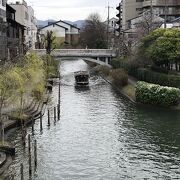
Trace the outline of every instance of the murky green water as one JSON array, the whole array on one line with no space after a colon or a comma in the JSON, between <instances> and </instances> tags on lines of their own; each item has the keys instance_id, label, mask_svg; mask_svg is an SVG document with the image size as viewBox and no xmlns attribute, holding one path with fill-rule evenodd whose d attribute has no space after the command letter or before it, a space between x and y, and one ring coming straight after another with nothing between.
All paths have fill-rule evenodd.
<instances>
[{"instance_id":1,"label":"murky green water","mask_svg":"<svg viewBox=\"0 0 180 180\"><path fill-rule=\"evenodd\" d=\"M35 128L35 134L33 138L37 139L38 145L38 165L37 172L33 173L32 179L37 180L96 180L153 179L180 179L180 113L163 109L151 108L144 106L137 106L126 99L100 78L94 76L90 78L90 85L89 89L80 89L78 90L74 88L74 81L73 72L79 70L86 70L87 66L82 60L76 61L65 61L61 63L61 119L55 125L52 118L51 127L47 128L47 113L43 119L43 132L41 133L39 129L39 121L36 121ZM27 147L24 151L20 142L21 138L19 129L9 139L16 145L16 156L8 174L13 175L15 179L20 179L20 163L23 162L25 168L25 179L28 179L28 168ZM58 86L55 86L52 95L52 102L49 108L53 107L57 104L58 90ZM31 134L31 127L27 130Z\"/></svg>"}]
</instances>

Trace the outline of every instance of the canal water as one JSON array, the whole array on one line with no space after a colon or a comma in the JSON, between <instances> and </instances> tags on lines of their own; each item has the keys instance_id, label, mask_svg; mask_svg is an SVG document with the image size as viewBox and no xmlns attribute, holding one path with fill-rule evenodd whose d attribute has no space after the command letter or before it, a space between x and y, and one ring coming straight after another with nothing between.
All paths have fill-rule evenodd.
<instances>
[{"instance_id":1,"label":"canal water","mask_svg":"<svg viewBox=\"0 0 180 180\"><path fill-rule=\"evenodd\" d=\"M73 72L79 70L88 70L89 68L85 62L81 60L75 61L62 61L60 68L62 78L61 81L61 116L60 120L54 124L53 119L53 113L50 129L47 125L47 112L43 118L43 132L40 132L39 119L35 124L35 135L31 138L37 140L38 146L38 164L37 171L33 173L32 180L118 180L131 179L135 180L146 179L180 179L180 113L176 111L136 105L132 103L117 92L106 82L98 76L91 76L89 89L76 89L74 86L74 79ZM18 180L20 179L20 164L23 163L25 168L25 180L28 179L28 149L21 146L21 132L17 130L9 135L9 140L16 146L16 156L8 172L9 177L13 177ZM55 85L51 97L51 102L48 108L52 109L58 103L58 85ZM31 133L30 126L27 133Z\"/></svg>"}]
</instances>

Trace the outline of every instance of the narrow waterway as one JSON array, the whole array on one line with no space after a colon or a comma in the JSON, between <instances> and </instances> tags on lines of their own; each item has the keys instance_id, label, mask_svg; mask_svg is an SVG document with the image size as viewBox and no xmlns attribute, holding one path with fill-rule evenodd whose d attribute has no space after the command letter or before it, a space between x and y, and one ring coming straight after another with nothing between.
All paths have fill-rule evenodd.
<instances>
[{"instance_id":1,"label":"narrow waterway","mask_svg":"<svg viewBox=\"0 0 180 180\"><path fill-rule=\"evenodd\" d=\"M32 179L37 180L96 180L152 179L180 179L180 113L176 111L171 111L163 109L135 105L125 98L102 79L96 76L91 76L89 89L75 89L73 72L79 70L87 70L88 66L81 60L76 61L62 61L60 68L62 77L61 82L61 119L55 125L52 118L50 129L47 125L47 113L43 119L43 132L40 132L39 121L36 121L34 139L37 139L38 145L38 165L37 172L33 175ZM21 135L18 129L9 136L9 140L16 146L16 156L12 164L9 169L8 176L14 175L14 179L20 180L20 165L23 161L25 168L25 179L28 179L28 167L27 148L24 150L21 144ZM58 97L58 85L53 88L51 104L50 102L49 109L57 105ZM31 127L27 130L31 134Z\"/></svg>"}]
</instances>

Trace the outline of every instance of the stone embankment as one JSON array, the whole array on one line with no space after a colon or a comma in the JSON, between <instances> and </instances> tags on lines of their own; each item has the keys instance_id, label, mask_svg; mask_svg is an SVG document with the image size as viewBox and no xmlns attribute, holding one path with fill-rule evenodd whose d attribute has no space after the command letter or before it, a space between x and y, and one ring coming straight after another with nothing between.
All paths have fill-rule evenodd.
<instances>
[{"instance_id":1,"label":"stone embankment","mask_svg":"<svg viewBox=\"0 0 180 180\"><path fill-rule=\"evenodd\" d=\"M32 100L24 107L22 111L24 115L24 123L25 127L33 122L31 121L34 120L38 119L42 116L43 116L45 112L46 106L49 100L49 93L52 89L53 83L51 79L50 83L48 82L46 87L46 91L43 100L39 102L36 100ZM8 143L3 140L3 141L0 145L0 177L4 172L8 167L9 167L12 162L12 158L15 154L15 147ZM6 134L10 129L21 127L21 120L13 115L14 114L18 111L18 108L8 108L10 109L5 109L3 113L3 117L2 123L4 127L4 133Z\"/></svg>"}]
</instances>

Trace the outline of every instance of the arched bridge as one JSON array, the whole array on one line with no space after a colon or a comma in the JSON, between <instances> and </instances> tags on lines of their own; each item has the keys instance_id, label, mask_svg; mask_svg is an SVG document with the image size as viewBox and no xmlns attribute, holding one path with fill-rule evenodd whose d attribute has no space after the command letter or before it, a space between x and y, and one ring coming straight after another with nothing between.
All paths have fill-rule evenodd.
<instances>
[{"instance_id":1,"label":"arched bridge","mask_svg":"<svg viewBox=\"0 0 180 180\"><path fill-rule=\"evenodd\" d=\"M108 49L56 49L52 51L52 56L57 57L62 57L60 58L67 57L74 57L81 58L86 61L94 62L98 64L110 66L110 62L113 57L116 57L116 54L114 50ZM36 49L32 51L39 55L41 55L40 56L45 54L46 52L46 50L44 49Z\"/></svg>"}]
</instances>

